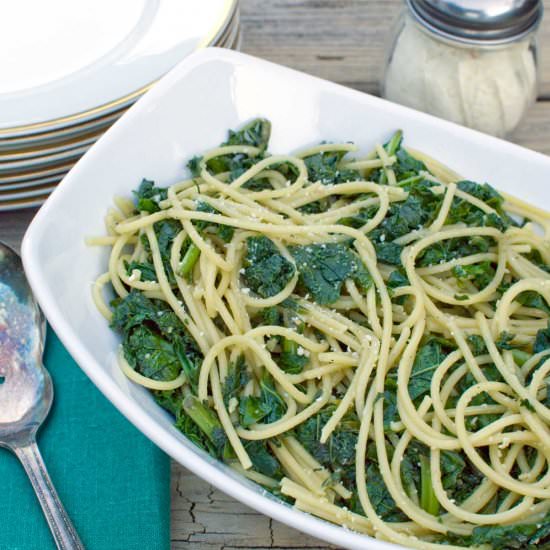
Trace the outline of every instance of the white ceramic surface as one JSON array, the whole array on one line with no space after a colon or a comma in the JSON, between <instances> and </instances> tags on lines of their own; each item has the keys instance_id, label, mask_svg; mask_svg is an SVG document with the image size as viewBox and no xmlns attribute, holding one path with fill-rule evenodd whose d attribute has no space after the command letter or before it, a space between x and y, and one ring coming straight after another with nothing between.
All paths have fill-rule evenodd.
<instances>
[{"instance_id":1,"label":"white ceramic surface","mask_svg":"<svg viewBox=\"0 0 550 550\"><path fill-rule=\"evenodd\" d=\"M103 218L115 195L128 195L145 176L165 186L183 177L185 160L223 141L228 128L234 128L257 116L270 118L273 128L270 151L281 154L322 140L355 142L365 151L386 140L396 128L403 128L407 145L427 152L469 178L490 183L538 205L550 208L550 196L546 184L550 168L550 158L511 144L356 91L241 54L212 48L190 55L139 101L102 137L64 179L34 219L24 239L22 249L24 265L32 287L48 319L76 361L100 389L125 416L172 457L215 486L256 509L316 537L350 549L386 550L394 546L337 527L298 511L278 501L191 445L172 425L172 418L158 407L144 389L135 386L120 373L113 356L119 340L95 308L91 298L91 282L107 268L107 250L86 247L85 236L104 234Z\"/></svg>"},{"instance_id":2,"label":"white ceramic surface","mask_svg":"<svg viewBox=\"0 0 550 550\"><path fill-rule=\"evenodd\" d=\"M202 43L220 34L234 7L234 0L96 0L82 3L69 0L19 0L0 4L0 50L3 54L0 58L0 130L57 119L103 106L128 95L156 80Z\"/></svg>"}]
</instances>

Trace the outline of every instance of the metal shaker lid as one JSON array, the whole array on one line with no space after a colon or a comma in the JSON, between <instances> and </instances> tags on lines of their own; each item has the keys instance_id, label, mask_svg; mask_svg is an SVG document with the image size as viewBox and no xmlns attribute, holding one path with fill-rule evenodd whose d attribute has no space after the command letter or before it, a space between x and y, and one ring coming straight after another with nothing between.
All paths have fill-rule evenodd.
<instances>
[{"instance_id":1,"label":"metal shaker lid","mask_svg":"<svg viewBox=\"0 0 550 550\"><path fill-rule=\"evenodd\" d=\"M543 10L542 0L406 0L407 5L417 21L431 32L445 39L473 45L501 45L519 40L536 29L542 18Z\"/></svg>"}]
</instances>

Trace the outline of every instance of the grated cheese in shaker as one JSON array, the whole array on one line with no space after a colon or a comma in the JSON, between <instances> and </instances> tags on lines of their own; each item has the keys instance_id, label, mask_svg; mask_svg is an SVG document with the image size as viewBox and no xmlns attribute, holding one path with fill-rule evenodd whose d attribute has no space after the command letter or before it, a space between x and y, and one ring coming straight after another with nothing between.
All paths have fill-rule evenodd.
<instances>
[{"instance_id":1,"label":"grated cheese in shaker","mask_svg":"<svg viewBox=\"0 0 550 550\"><path fill-rule=\"evenodd\" d=\"M526 110L536 97L537 85L537 71L534 33L542 14L542 5L538 0L474 2L470 0L407 0L409 9L400 17L386 64L382 87L382 95L390 100L496 136L503 136L511 132L520 122ZM522 7L523 19L516 11ZM510 15L505 8L517 10Z\"/></svg>"}]
</instances>

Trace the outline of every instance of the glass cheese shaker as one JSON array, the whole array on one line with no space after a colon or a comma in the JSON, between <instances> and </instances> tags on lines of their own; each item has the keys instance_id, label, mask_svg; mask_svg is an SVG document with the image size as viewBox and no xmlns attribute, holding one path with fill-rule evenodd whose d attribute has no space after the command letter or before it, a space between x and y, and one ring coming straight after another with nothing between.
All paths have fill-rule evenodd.
<instances>
[{"instance_id":1,"label":"glass cheese shaker","mask_svg":"<svg viewBox=\"0 0 550 550\"><path fill-rule=\"evenodd\" d=\"M407 6L396 23L385 65L381 89L384 98L496 136L505 136L518 125L528 106L535 100L537 91L537 59L535 32L542 18L543 8L541 0L406 0Z\"/></svg>"}]
</instances>

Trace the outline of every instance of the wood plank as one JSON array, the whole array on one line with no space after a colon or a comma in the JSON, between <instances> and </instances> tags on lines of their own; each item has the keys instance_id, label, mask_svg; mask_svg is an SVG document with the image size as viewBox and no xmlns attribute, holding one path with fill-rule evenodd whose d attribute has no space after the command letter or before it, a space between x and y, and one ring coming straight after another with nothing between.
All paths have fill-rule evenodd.
<instances>
[{"instance_id":1,"label":"wood plank","mask_svg":"<svg viewBox=\"0 0 550 550\"><path fill-rule=\"evenodd\" d=\"M25 231L37 211L36 207L31 209L27 209L4 212L0 212L0 240L9 246L18 251L20 250L20 245Z\"/></svg>"},{"instance_id":2,"label":"wood plank","mask_svg":"<svg viewBox=\"0 0 550 550\"><path fill-rule=\"evenodd\" d=\"M241 0L241 14L243 33L243 51L324 78L342 83L361 90L376 94L386 45L394 20L403 6L403 0ZM550 97L550 16L543 20L539 34L540 72L540 96ZM544 0L545 9L550 11L550 0Z\"/></svg>"},{"instance_id":3,"label":"wood plank","mask_svg":"<svg viewBox=\"0 0 550 550\"><path fill-rule=\"evenodd\" d=\"M172 463L172 549L182 550L190 548L236 550L253 550L269 548L277 548L291 550L303 549L312 550L328 550L334 547L323 544L313 538L298 532L257 512L238 502L203 481L178 464Z\"/></svg>"},{"instance_id":4,"label":"wood plank","mask_svg":"<svg viewBox=\"0 0 550 550\"><path fill-rule=\"evenodd\" d=\"M508 139L513 142L539 152L550 155L550 101L539 101L531 107L526 114L525 118L520 125Z\"/></svg>"}]
</instances>

